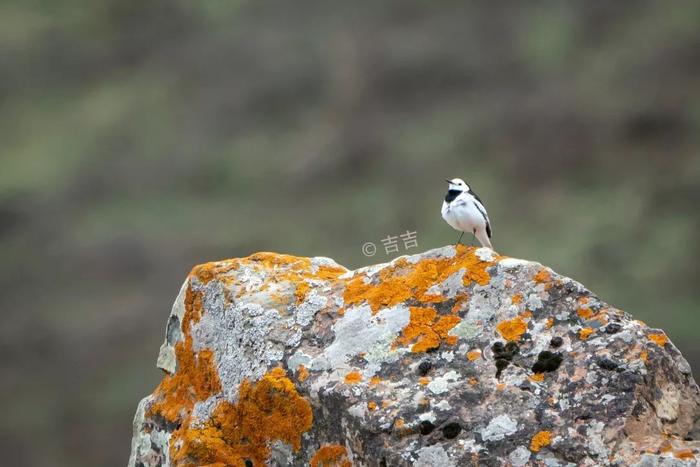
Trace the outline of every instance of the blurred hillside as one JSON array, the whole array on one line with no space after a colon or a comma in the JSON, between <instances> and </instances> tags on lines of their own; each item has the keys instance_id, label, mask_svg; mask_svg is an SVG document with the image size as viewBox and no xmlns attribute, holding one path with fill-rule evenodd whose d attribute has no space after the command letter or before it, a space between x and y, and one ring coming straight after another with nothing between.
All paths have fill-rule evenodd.
<instances>
[{"instance_id":1,"label":"blurred hillside","mask_svg":"<svg viewBox=\"0 0 700 467\"><path fill-rule=\"evenodd\" d=\"M128 457L131 421L138 400L151 391L161 377L154 365L172 300L193 264L269 250L309 256L330 256L350 268L388 260L380 239L410 230L418 234L418 251L456 242L457 235L438 215L447 177L464 177L486 202L494 228L494 246L503 254L537 260L584 283L608 302L667 332L698 372L700 367L698 268L700 228L700 5L697 1L565 2L431 2L416 0L373 2L291 2L115 0L97 2L5 0L0 7L0 303L5 321L0 329L2 418L0 422L0 447L5 465L100 466L124 465ZM380 247L374 258L364 257L360 247L369 240Z\"/></svg>"}]
</instances>

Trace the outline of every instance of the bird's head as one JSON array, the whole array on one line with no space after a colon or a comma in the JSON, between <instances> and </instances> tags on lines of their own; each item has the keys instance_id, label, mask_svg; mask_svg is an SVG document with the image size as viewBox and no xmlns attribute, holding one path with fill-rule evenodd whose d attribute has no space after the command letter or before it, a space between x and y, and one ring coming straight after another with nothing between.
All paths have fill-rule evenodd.
<instances>
[{"instance_id":1,"label":"bird's head","mask_svg":"<svg viewBox=\"0 0 700 467\"><path fill-rule=\"evenodd\" d=\"M453 178L455 179L445 179L446 183L447 181L449 185L449 190L465 191L469 191L469 186L462 179L458 178Z\"/></svg>"}]
</instances>

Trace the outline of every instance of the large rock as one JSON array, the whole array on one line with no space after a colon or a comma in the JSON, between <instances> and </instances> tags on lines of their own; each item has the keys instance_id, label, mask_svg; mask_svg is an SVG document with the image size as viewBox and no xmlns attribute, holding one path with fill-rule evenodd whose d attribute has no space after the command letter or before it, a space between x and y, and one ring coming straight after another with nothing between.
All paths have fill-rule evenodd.
<instances>
[{"instance_id":1,"label":"large rock","mask_svg":"<svg viewBox=\"0 0 700 467\"><path fill-rule=\"evenodd\" d=\"M154 392L139 403L135 421L130 466L182 465L411 466L637 465L641 466L692 465L699 456L700 394L687 362L663 333L602 302L582 285L536 263L499 256L490 250L451 246L350 272L327 258L303 258L269 253L197 266L185 282L170 315L157 365L167 373Z\"/></svg>"}]
</instances>

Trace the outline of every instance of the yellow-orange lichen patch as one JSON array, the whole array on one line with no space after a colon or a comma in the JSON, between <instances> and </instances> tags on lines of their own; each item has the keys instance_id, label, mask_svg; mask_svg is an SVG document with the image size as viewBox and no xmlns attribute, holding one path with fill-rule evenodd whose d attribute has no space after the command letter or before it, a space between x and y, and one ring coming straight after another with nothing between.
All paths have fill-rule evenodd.
<instances>
[{"instance_id":1,"label":"yellow-orange lichen patch","mask_svg":"<svg viewBox=\"0 0 700 467\"><path fill-rule=\"evenodd\" d=\"M191 283L186 290L184 301L184 313L182 323L182 329L185 334L188 334L192 323L197 323L201 318L204 311L202 304L202 292L194 290Z\"/></svg>"},{"instance_id":2,"label":"yellow-orange lichen patch","mask_svg":"<svg viewBox=\"0 0 700 467\"><path fill-rule=\"evenodd\" d=\"M176 344L175 349L177 361L177 370L174 374L165 376L154 392L155 400L148 411L152 415L160 415L167 421L173 423L181 421L184 416L189 413L196 402L204 400L221 391L221 386L214 359L213 353L209 350L202 350L195 353L192 348L192 340L191 336L186 336L185 341Z\"/></svg>"},{"instance_id":3,"label":"yellow-orange lichen patch","mask_svg":"<svg viewBox=\"0 0 700 467\"><path fill-rule=\"evenodd\" d=\"M359 371L352 371L348 373L347 373L344 379L345 383L346 384L351 384L349 385L361 383L362 377Z\"/></svg>"},{"instance_id":4,"label":"yellow-orange lichen patch","mask_svg":"<svg viewBox=\"0 0 700 467\"><path fill-rule=\"evenodd\" d=\"M582 328L579 332L579 337L581 340L585 340L595 331L594 329L589 327L584 327L586 328Z\"/></svg>"},{"instance_id":5,"label":"yellow-orange lichen patch","mask_svg":"<svg viewBox=\"0 0 700 467\"><path fill-rule=\"evenodd\" d=\"M545 377L544 373L535 373L529 377L530 379L531 380L537 382L543 382Z\"/></svg>"},{"instance_id":6,"label":"yellow-orange lichen patch","mask_svg":"<svg viewBox=\"0 0 700 467\"><path fill-rule=\"evenodd\" d=\"M420 377L419 380L419 384L423 386L427 386L429 384L430 380L428 377Z\"/></svg>"},{"instance_id":7,"label":"yellow-orange lichen patch","mask_svg":"<svg viewBox=\"0 0 700 467\"><path fill-rule=\"evenodd\" d=\"M469 295L465 293L464 293L457 296L454 304L452 307L450 312L453 314L457 314L461 311L465 304L469 303Z\"/></svg>"},{"instance_id":8,"label":"yellow-orange lichen patch","mask_svg":"<svg viewBox=\"0 0 700 467\"><path fill-rule=\"evenodd\" d=\"M296 303L299 304L303 303L311 287L304 279L296 283L296 288L294 294L296 299Z\"/></svg>"},{"instance_id":9,"label":"yellow-orange lichen patch","mask_svg":"<svg viewBox=\"0 0 700 467\"><path fill-rule=\"evenodd\" d=\"M212 350L205 349L195 352L190 331L191 323L199 320L202 314L201 293L194 292L191 283L186 290L184 305L185 310L182 325L184 340L177 343L175 347L177 366L175 373L166 375L154 392L155 401L149 409L149 414L162 416L165 420L172 423L181 422L183 417L189 413L196 402L204 400L221 391L221 386Z\"/></svg>"},{"instance_id":10,"label":"yellow-orange lichen patch","mask_svg":"<svg viewBox=\"0 0 700 467\"><path fill-rule=\"evenodd\" d=\"M527 324L519 315L518 317L508 320L501 321L496 327L497 331L500 333L503 338L509 341L518 341L521 337L527 330Z\"/></svg>"},{"instance_id":11,"label":"yellow-orange lichen patch","mask_svg":"<svg viewBox=\"0 0 700 467\"><path fill-rule=\"evenodd\" d=\"M503 391L505 388L505 384L503 383L498 383L496 387L497 390L499 391Z\"/></svg>"},{"instance_id":12,"label":"yellow-orange lichen patch","mask_svg":"<svg viewBox=\"0 0 700 467\"><path fill-rule=\"evenodd\" d=\"M646 351L642 351L640 354L640 359L644 362L646 363L648 360L648 352Z\"/></svg>"},{"instance_id":13,"label":"yellow-orange lichen patch","mask_svg":"<svg viewBox=\"0 0 700 467\"><path fill-rule=\"evenodd\" d=\"M515 293L511 298L512 303L515 305L522 303L523 299L523 295L520 293Z\"/></svg>"},{"instance_id":14,"label":"yellow-orange lichen patch","mask_svg":"<svg viewBox=\"0 0 700 467\"><path fill-rule=\"evenodd\" d=\"M390 307L413 298L425 303L435 303L437 296L426 293L433 284L444 282L450 275L464 269L463 284L468 285L474 282L480 285L486 285L490 280L490 276L486 270L489 266L493 266L495 262L482 260L475 254L476 248L458 246L455 256L451 258L426 258L414 264L410 263L406 258L400 258L390 265L380 270L376 279L370 280L365 274L357 274L347 281L344 296L345 305L351 305L367 302L375 314L381 307Z\"/></svg>"},{"instance_id":15,"label":"yellow-orange lichen patch","mask_svg":"<svg viewBox=\"0 0 700 467\"><path fill-rule=\"evenodd\" d=\"M668 341L668 339L666 335L662 333L653 333L648 335L648 338L657 345L661 347L665 347L664 346Z\"/></svg>"},{"instance_id":16,"label":"yellow-orange lichen patch","mask_svg":"<svg viewBox=\"0 0 700 467\"><path fill-rule=\"evenodd\" d=\"M549 271L545 269L543 269L536 273L533 279L538 283L546 283L551 281L552 279L551 275Z\"/></svg>"},{"instance_id":17,"label":"yellow-orange lichen patch","mask_svg":"<svg viewBox=\"0 0 700 467\"><path fill-rule=\"evenodd\" d=\"M207 284L217 276L224 274L238 268L240 265L240 260L236 259L215 262L211 262L195 266L190 273L190 277L195 277L203 284Z\"/></svg>"},{"instance_id":18,"label":"yellow-orange lichen patch","mask_svg":"<svg viewBox=\"0 0 700 467\"><path fill-rule=\"evenodd\" d=\"M311 428L313 417L311 407L307 400L300 396L291 380L287 378L284 369L275 368L264 375L256 384L244 379L239 388L238 402L221 401L215 408L210 419L195 427L191 426L190 419L186 419L184 424L173 433L170 443L171 458L174 465L202 465L220 463L231 466L244 466L247 458L255 465L265 465L270 455L269 443L278 440L290 445L294 451L300 451L302 434Z\"/></svg>"},{"instance_id":19,"label":"yellow-orange lichen patch","mask_svg":"<svg viewBox=\"0 0 700 467\"><path fill-rule=\"evenodd\" d=\"M578 316L582 319L587 320L593 317L594 315L593 311L588 308L579 308L577 311Z\"/></svg>"},{"instance_id":20,"label":"yellow-orange lichen patch","mask_svg":"<svg viewBox=\"0 0 700 467\"><path fill-rule=\"evenodd\" d=\"M404 422L403 418L399 418L395 420L394 425L397 428L402 428L405 424L405 420Z\"/></svg>"},{"instance_id":21,"label":"yellow-orange lichen patch","mask_svg":"<svg viewBox=\"0 0 700 467\"><path fill-rule=\"evenodd\" d=\"M457 316L451 315L445 315L438 317L436 310L432 308L414 307L410 307L410 319L408 325L403 329L402 333L396 340L395 344L408 345L415 341L411 348L411 352L424 352L433 349L438 348L443 341L453 346L457 341L457 337L448 334L451 329L462 320Z\"/></svg>"},{"instance_id":22,"label":"yellow-orange lichen patch","mask_svg":"<svg viewBox=\"0 0 700 467\"><path fill-rule=\"evenodd\" d=\"M532 438L530 446L530 450L534 452L539 452L539 450L551 444L552 437L552 433L549 431L541 431L536 434Z\"/></svg>"},{"instance_id":23,"label":"yellow-orange lichen patch","mask_svg":"<svg viewBox=\"0 0 700 467\"><path fill-rule=\"evenodd\" d=\"M481 350L476 349L468 352L467 353L467 359L471 361L474 361L480 358L482 354Z\"/></svg>"},{"instance_id":24,"label":"yellow-orange lichen patch","mask_svg":"<svg viewBox=\"0 0 700 467\"><path fill-rule=\"evenodd\" d=\"M674 457L684 460L691 460L695 459L695 455L691 449L684 449L682 450L674 451Z\"/></svg>"},{"instance_id":25,"label":"yellow-orange lichen patch","mask_svg":"<svg viewBox=\"0 0 700 467\"><path fill-rule=\"evenodd\" d=\"M659 446L658 451L660 453L664 453L669 452L673 450L673 445L670 441L670 440L667 439L662 441L661 445ZM651 453L655 451L651 448L649 448Z\"/></svg>"},{"instance_id":26,"label":"yellow-orange lichen patch","mask_svg":"<svg viewBox=\"0 0 700 467\"><path fill-rule=\"evenodd\" d=\"M472 386L476 386L479 382L479 380L475 377L471 377L468 381L468 383Z\"/></svg>"},{"instance_id":27,"label":"yellow-orange lichen patch","mask_svg":"<svg viewBox=\"0 0 700 467\"><path fill-rule=\"evenodd\" d=\"M328 444L319 448L311 459L310 466L313 467L351 467L352 465L347 456L347 452L345 446L334 444Z\"/></svg>"},{"instance_id":28,"label":"yellow-orange lichen patch","mask_svg":"<svg viewBox=\"0 0 700 467\"><path fill-rule=\"evenodd\" d=\"M545 322L546 326L547 329L551 329L554 323L554 319L550 317L551 318L547 318L546 323Z\"/></svg>"},{"instance_id":29,"label":"yellow-orange lichen patch","mask_svg":"<svg viewBox=\"0 0 700 467\"><path fill-rule=\"evenodd\" d=\"M309 375L309 370L303 365L299 365L297 369L297 379L301 382L305 381L308 377Z\"/></svg>"},{"instance_id":30,"label":"yellow-orange lichen patch","mask_svg":"<svg viewBox=\"0 0 700 467\"><path fill-rule=\"evenodd\" d=\"M369 401L367 405L369 411L375 411L377 408L377 403L374 401Z\"/></svg>"},{"instance_id":31,"label":"yellow-orange lichen patch","mask_svg":"<svg viewBox=\"0 0 700 467\"><path fill-rule=\"evenodd\" d=\"M306 279L311 279L327 281L334 281L347 270L343 267L330 265L313 265L311 258L265 252L260 252L246 258L229 260L205 264L197 266L191 271L191 277L196 277L201 283L205 284L216 278L225 282L235 282L234 278L226 275L226 273L244 266L260 268L265 271L268 279L260 286L260 290L266 289L270 284L285 281L292 283L295 287L295 295L297 304L302 303L311 288L310 283Z\"/></svg>"},{"instance_id":32,"label":"yellow-orange lichen patch","mask_svg":"<svg viewBox=\"0 0 700 467\"><path fill-rule=\"evenodd\" d=\"M370 386L374 386L378 385L381 381L380 377L378 376L372 376L369 383Z\"/></svg>"}]
</instances>

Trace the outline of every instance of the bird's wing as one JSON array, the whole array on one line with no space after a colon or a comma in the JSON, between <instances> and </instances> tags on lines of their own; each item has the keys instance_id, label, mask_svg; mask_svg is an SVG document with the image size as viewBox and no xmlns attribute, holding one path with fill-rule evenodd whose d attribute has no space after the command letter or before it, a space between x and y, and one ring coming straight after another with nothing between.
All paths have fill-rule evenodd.
<instances>
[{"instance_id":1,"label":"bird's wing","mask_svg":"<svg viewBox=\"0 0 700 467\"><path fill-rule=\"evenodd\" d=\"M478 195L470 188L468 192L470 194L479 202L484 209L485 212L485 206L484 204Z\"/></svg>"},{"instance_id":2,"label":"bird's wing","mask_svg":"<svg viewBox=\"0 0 700 467\"><path fill-rule=\"evenodd\" d=\"M492 234L491 230L490 221L485 207L483 203L476 193L470 189L469 193L474 197L473 203L477 209L483 216L486 223L486 231L489 238L491 238Z\"/></svg>"}]
</instances>

